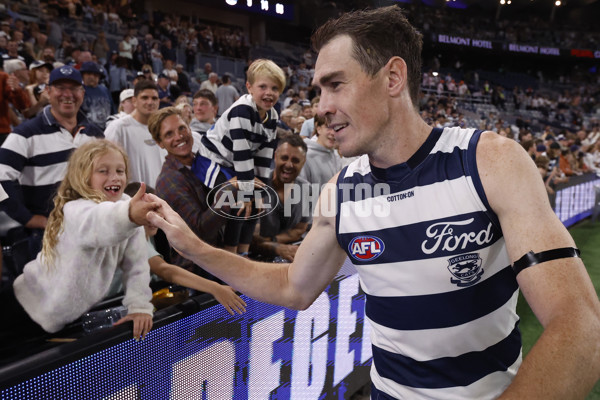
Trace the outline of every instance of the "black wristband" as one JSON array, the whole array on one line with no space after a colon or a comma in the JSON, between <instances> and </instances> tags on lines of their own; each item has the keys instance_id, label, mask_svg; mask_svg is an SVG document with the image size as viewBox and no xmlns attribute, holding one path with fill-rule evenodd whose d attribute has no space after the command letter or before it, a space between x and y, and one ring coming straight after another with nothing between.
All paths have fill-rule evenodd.
<instances>
[{"instance_id":1,"label":"black wristband","mask_svg":"<svg viewBox=\"0 0 600 400\"><path fill-rule=\"evenodd\" d=\"M512 265L516 276L523 270L540 263L557 259L575 257L580 259L580 250L572 247L564 247L566 248L561 248L549 250L537 253L531 251L527 253Z\"/></svg>"}]
</instances>

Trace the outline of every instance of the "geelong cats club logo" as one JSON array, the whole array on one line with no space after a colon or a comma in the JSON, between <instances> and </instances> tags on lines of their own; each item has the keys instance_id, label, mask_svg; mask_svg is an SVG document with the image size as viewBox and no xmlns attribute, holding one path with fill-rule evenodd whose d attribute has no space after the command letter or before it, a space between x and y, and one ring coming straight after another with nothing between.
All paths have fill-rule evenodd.
<instances>
[{"instance_id":1,"label":"geelong cats club logo","mask_svg":"<svg viewBox=\"0 0 600 400\"><path fill-rule=\"evenodd\" d=\"M450 281L460 287L471 286L480 280L483 273L482 260L478 253L469 253L448 259L449 264L447 268L456 279L451 278Z\"/></svg>"},{"instance_id":2,"label":"geelong cats club logo","mask_svg":"<svg viewBox=\"0 0 600 400\"><path fill-rule=\"evenodd\" d=\"M349 252L353 258L359 261L370 261L375 259L380 256L383 252L385 248L384 242L380 238L373 236L360 236L354 238L349 245Z\"/></svg>"}]
</instances>

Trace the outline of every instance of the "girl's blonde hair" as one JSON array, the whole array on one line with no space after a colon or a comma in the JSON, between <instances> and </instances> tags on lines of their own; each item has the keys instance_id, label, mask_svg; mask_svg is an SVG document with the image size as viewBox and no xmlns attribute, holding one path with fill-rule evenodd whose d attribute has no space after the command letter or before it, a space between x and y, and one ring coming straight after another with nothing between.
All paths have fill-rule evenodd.
<instances>
[{"instance_id":1,"label":"girl's blonde hair","mask_svg":"<svg viewBox=\"0 0 600 400\"><path fill-rule=\"evenodd\" d=\"M128 158L126 153L119 145L104 139L98 139L84 144L75 150L69 158L66 174L58 189L54 199L54 207L49 216L43 238L42 255L49 267L53 265L55 256L54 250L58 241L58 236L63 231L64 206L67 202L83 198L99 203L106 200L105 195L90 186L90 181L96 160L110 151L115 151L122 155L125 163L125 172L128 177Z\"/></svg>"}]
</instances>

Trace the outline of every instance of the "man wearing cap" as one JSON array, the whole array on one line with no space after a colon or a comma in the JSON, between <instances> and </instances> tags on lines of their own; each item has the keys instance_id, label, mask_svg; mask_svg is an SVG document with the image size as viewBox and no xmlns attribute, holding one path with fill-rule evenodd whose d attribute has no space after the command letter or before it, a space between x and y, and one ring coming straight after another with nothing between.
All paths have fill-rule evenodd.
<instances>
[{"instance_id":1,"label":"man wearing cap","mask_svg":"<svg viewBox=\"0 0 600 400\"><path fill-rule=\"evenodd\" d=\"M157 81L158 94L160 102L159 108L167 107L173 105L173 99L170 90L170 78L163 73L159 73Z\"/></svg>"},{"instance_id":2,"label":"man wearing cap","mask_svg":"<svg viewBox=\"0 0 600 400\"><path fill-rule=\"evenodd\" d=\"M43 60L36 60L29 65L29 84L26 88L30 96L30 100L33 105L37 104L41 100L40 95L39 87L44 88L48 84L50 72L54 69L52 64ZM44 100L44 105L48 105L47 96ZM37 90L33 90L37 88Z\"/></svg>"},{"instance_id":3,"label":"man wearing cap","mask_svg":"<svg viewBox=\"0 0 600 400\"><path fill-rule=\"evenodd\" d=\"M81 108L88 118L103 130L105 128L107 119L114 112L114 105L110 94L105 85L99 83L104 74L103 70L98 64L92 61L82 63L80 70L82 76L85 93L83 103Z\"/></svg>"},{"instance_id":4,"label":"man wearing cap","mask_svg":"<svg viewBox=\"0 0 600 400\"><path fill-rule=\"evenodd\" d=\"M120 102L118 110L118 113L113 115L109 116L107 120L106 125L107 126L113 121L120 118L124 117L132 113L135 108L133 104L134 90L129 88L121 91L119 98Z\"/></svg>"},{"instance_id":5,"label":"man wearing cap","mask_svg":"<svg viewBox=\"0 0 600 400\"><path fill-rule=\"evenodd\" d=\"M542 143L540 143L535 146L535 150L533 156L532 154L532 158L534 161L536 160L540 157L542 156L547 157L547 147Z\"/></svg>"},{"instance_id":6,"label":"man wearing cap","mask_svg":"<svg viewBox=\"0 0 600 400\"><path fill-rule=\"evenodd\" d=\"M28 119L36 116L43 108L49 104L47 92L45 91L48 81L50 72L53 70L53 65L42 60L36 60L30 64L29 68L30 74L29 80L30 84L25 88L28 93L31 106L25 110L22 111L23 116Z\"/></svg>"},{"instance_id":7,"label":"man wearing cap","mask_svg":"<svg viewBox=\"0 0 600 400\"><path fill-rule=\"evenodd\" d=\"M132 85L134 88L136 84L142 80L147 80L146 74L143 73L143 71L138 71L134 77L133 76ZM149 80L153 81L152 79Z\"/></svg>"},{"instance_id":8,"label":"man wearing cap","mask_svg":"<svg viewBox=\"0 0 600 400\"><path fill-rule=\"evenodd\" d=\"M152 69L148 66L147 66L143 68L140 75L140 72L137 73L138 76L143 76L144 78L152 81L156 81L157 76L154 74L153 73Z\"/></svg>"},{"instance_id":9,"label":"man wearing cap","mask_svg":"<svg viewBox=\"0 0 600 400\"><path fill-rule=\"evenodd\" d=\"M46 88L50 104L37 116L17 126L7 138L0 149L0 183L10 197L0 204L0 210L4 211L12 218L25 226L30 234L30 245L31 257L35 256L41 247L41 242L48 215L52 208L52 201L57 188L64 177L68 158L72 150L85 143L103 136L102 131L79 111L84 95L81 73L70 66L63 66L52 71L49 78L49 84Z\"/></svg>"}]
</instances>

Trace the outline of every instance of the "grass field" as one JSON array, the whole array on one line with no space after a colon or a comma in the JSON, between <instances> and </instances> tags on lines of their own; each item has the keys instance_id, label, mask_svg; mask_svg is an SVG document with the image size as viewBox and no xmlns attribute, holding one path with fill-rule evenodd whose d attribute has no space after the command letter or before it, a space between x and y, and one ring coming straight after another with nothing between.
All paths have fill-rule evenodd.
<instances>
[{"instance_id":1,"label":"grass field","mask_svg":"<svg viewBox=\"0 0 600 400\"><path fill-rule=\"evenodd\" d=\"M600 297L600 223L592 224L588 219L569 230L582 254L582 258L593 282L597 293ZM521 322L520 327L523 339L523 352L525 356L542 332L542 327L522 297L520 297L517 311L521 318ZM600 380L587 398L589 400L600 400Z\"/></svg>"}]
</instances>

